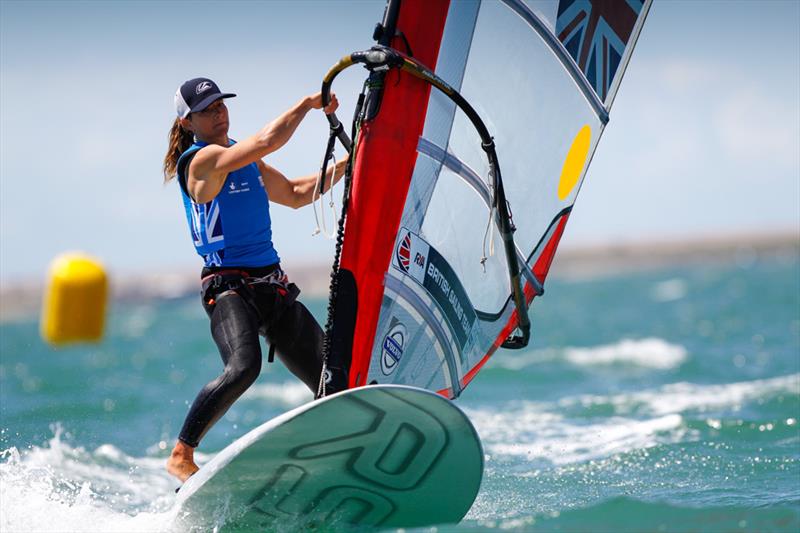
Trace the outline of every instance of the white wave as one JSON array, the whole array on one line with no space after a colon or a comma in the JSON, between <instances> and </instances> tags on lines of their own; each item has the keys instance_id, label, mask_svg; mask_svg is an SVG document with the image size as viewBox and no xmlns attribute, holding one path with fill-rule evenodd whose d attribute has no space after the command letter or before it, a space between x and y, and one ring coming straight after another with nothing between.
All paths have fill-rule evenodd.
<instances>
[{"instance_id":1,"label":"white wave","mask_svg":"<svg viewBox=\"0 0 800 533\"><path fill-rule=\"evenodd\" d=\"M490 453L495 453L513 456L536 456L558 465L601 459L617 454L639 449L649 448L665 440L656 438L661 433L667 440L672 441L678 440L682 428L683 418L679 415L669 415L644 421L626 419L617 417L608 419L602 423L583 426L562 425L557 432L547 438L538 438L526 443L508 444L498 443L490 446Z\"/></svg>"},{"instance_id":2,"label":"white wave","mask_svg":"<svg viewBox=\"0 0 800 533\"><path fill-rule=\"evenodd\" d=\"M686 383L676 383L650 390L614 395L586 395L572 396L553 402L514 401L499 409L465 409L480 435L488 456L523 458L535 463L539 461L560 465L606 458L618 454L684 439L689 431L684 421L688 413L727 409L736 411L748 402L754 402L783 393L800 395L800 373L768 379L720 385L702 385ZM614 413L601 419L568 419L570 409L577 407L584 409L612 405Z\"/></svg>"},{"instance_id":3,"label":"white wave","mask_svg":"<svg viewBox=\"0 0 800 533\"><path fill-rule=\"evenodd\" d=\"M547 348L543 349L533 349L516 352L506 351L496 353L489 362L489 367L501 367L510 370L520 370L529 366L557 360L560 352L553 348Z\"/></svg>"},{"instance_id":4,"label":"white wave","mask_svg":"<svg viewBox=\"0 0 800 533\"><path fill-rule=\"evenodd\" d=\"M155 306L151 305L140 305L129 312L124 318L120 326L120 333L124 336L131 339L136 339L142 337L155 324L157 316Z\"/></svg>"},{"instance_id":5,"label":"white wave","mask_svg":"<svg viewBox=\"0 0 800 533\"><path fill-rule=\"evenodd\" d=\"M12 448L0 452L0 531L15 531L57 532L70 531L93 532L154 532L167 530L174 517L173 509L175 481L164 472L164 457L133 458L107 443L91 453L80 447L74 448L61 441L59 429L46 447L33 447L22 451Z\"/></svg>"},{"instance_id":6,"label":"white wave","mask_svg":"<svg viewBox=\"0 0 800 533\"><path fill-rule=\"evenodd\" d=\"M275 383L257 384L250 387L245 394L245 397L250 399L257 398L269 400L272 403L289 408L296 407L313 400L313 395L309 389L301 382L295 381L289 381L282 383Z\"/></svg>"},{"instance_id":7,"label":"white wave","mask_svg":"<svg viewBox=\"0 0 800 533\"><path fill-rule=\"evenodd\" d=\"M570 407L576 405L587 407L610 404L614 406L615 413L620 415L634 413L638 414L663 415L693 411L704 412L727 408L737 412L747 401L753 401L784 392L794 394L800 394L800 373L766 379L717 385L705 385L682 382L666 385L657 389L609 396L599 396L585 395L563 399L557 403L562 407Z\"/></svg>"},{"instance_id":8,"label":"white wave","mask_svg":"<svg viewBox=\"0 0 800 533\"><path fill-rule=\"evenodd\" d=\"M654 301L661 302L668 302L678 300L684 298L688 292L688 284L685 280L678 278L672 278L658 283L651 289L651 296Z\"/></svg>"},{"instance_id":9,"label":"white wave","mask_svg":"<svg viewBox=\"0 0 800 533\"><path fill-rule=\"evenodd\" d=\"M635 420L618 417L612 417L595 424L575 424L568 421L562 416L547 411L551 406L526 402L516 408L499 413L494 410L467 410L483 442L485 451L491 456L520 457L536 462L543 461L557 465L561 465L599 459L624 452L651 447L661 442L678 440L684 434L683 421L681 415L669 415L647 420Z\"/></svg>"},{"instance_id":10,"label":"white wave","mask_svg":"<svg viewBox=\"0 0 800 533\"><path fill-rule=\"evenodd\" d=\"M550 348L526 351L521 353L501 353L495 356L490 364L511 370L520 370L529 366L553 361L561 358L576 366L587 366L625 364L660 370L665 370L677 367L687 359L688 353L684 347L658 338L646 338L644 339L623 339L616 343L591 347L566 347L562 349Z\"/></svg>"},{"instance_id":11,"label":"white wave","mask_svg":"<svg viewBox=\"0 0 800 533\"><path fill-rule=\"evenodd\" d=\"M687 350L682 346L669 343L659 338L647 338L638 340L624 339L616 343L588 348L565 348L565 359L576 365L606 365L618 363L628 363L655 369L666 369L675 368L687 359Z\"/></svg>"}]
</instances>

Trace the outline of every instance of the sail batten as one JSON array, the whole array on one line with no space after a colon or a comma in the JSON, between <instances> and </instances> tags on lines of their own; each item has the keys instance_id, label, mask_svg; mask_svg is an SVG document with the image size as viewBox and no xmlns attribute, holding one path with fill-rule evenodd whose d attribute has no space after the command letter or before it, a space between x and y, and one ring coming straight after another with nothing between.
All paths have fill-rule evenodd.
<instances>
[{"instance_id":1,"label":"sail batten","mask_svg":"<svg viewBox=\"0 0 800 533\"><path fill-rule=\"evenodd\" d=\"M423 137L419 139L418 149L419 153L423 154L440 163L464 180L480 197L488 208L491 206L492 198L492 194L489 188L481 177L465 163L461 161L454 155L447 152L444 149Z\"/></svg>"}]
</instances>

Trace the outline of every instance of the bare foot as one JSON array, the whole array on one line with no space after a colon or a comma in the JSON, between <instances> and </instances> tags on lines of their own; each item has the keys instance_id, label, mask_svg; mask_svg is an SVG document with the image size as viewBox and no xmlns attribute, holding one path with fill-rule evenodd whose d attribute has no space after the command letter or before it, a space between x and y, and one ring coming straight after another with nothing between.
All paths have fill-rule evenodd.
<instances>
[{"instance_id":1,"label":"bare foot","mask_svg":"<svg viewBox=\"0 0 800 533\"><path fill-rule=\"evenodd\" d=\"M167 472L178 478L181 482L185 482L190 476L199 470L193 459L194 448L178 440L166 465Z\"/></svg>"}]
</instances>

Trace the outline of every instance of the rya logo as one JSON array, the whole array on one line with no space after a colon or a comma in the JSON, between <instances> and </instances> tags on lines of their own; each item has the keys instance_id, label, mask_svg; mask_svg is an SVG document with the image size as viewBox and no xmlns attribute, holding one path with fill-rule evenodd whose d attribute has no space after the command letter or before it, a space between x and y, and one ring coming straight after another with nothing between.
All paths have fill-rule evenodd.
<instances>
[{"instance_id":1,"label":"rya logo","mask_svg":"<svg viewBox=\"0 0 800 533\"><path fill-rule=\"evenodd\" d=\"M196 86L196 94L200 94L212 88L212 86L211 82L207 81L203 81Z\"/></svg>"}]
</instances>

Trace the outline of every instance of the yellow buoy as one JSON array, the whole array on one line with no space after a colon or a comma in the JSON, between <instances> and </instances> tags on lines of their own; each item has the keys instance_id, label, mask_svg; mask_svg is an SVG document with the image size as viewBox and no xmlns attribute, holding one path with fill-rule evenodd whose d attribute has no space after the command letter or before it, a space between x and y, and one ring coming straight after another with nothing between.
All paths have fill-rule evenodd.
<instances>
[{"instance_id":1,"label":"yellow buoy","mask_svg":"<svg viewBox=\"0 0 800 533\"><path fill-rule=\"evenodd\" d=\"M101 340L103 335L108 287L107 277L103 267L96 259L77 253L69 253L56 257L50 265L47 285L44 295L41 319L41 336L48 342L55 345L78 342L95 342Z\"/></svg>"}]
</instances>

